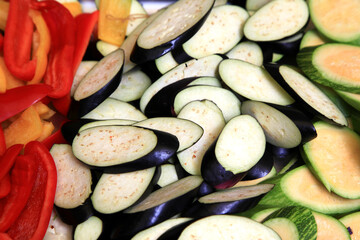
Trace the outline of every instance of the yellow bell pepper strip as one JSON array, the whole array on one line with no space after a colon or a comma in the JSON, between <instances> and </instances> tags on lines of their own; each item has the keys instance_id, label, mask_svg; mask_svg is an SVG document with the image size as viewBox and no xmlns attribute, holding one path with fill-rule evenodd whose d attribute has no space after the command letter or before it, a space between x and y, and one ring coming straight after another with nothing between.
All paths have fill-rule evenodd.
<instances>
[{"instance_id":1,"label":"yellow bell pepper strip","mask_svg":"<svg viewBox=\"0 0 360 240\"><path fill-rule=\"evenodd\" d=\"M82 7L79 1L73 1L69 2L63 2L62 4L69 10L71 14L75 17L81 14L82 12Z\"/></svg>"},{"instance_id":2,"label":"yellow bell pepper strip","mask_svg":"<svg viewBox=\"0 0 360 240\"><path fill-rule=\"evenodd\" d=\"M42 121L42 130L41 134L36 140L41 142L42 141L44 140L52 134L55 128L54 124L52 122L48 121Z\"/></svg>"},{"instance_id":3,"label":"yellow bell pepper strip","mask_svg":"<svg viewBox=\"0 0 360 240\"><path fill-rule=\"evenodd\" d=\"M35 182L29 199L25 207L18 218L7 232L12 239L21 239L38 240L43 239L48 227L53 207L57 182L57 173L54 161L49 151L41 142L34 141L27 144L24 149L24 156L35 155L35 163L37 167L37 172Z\"/></svg>"},{"instance_id":4,"label":"yellow bell pepper strip","mask_svg":"<svg viewBox=\"0 0 360 240\"><path fill-rule=\"evenodd\" d=\"M30 81L35 74L36 66L36 60L32 59L31 58L32 37L33 33L34 25L30 16L29 17L30 5L32 0L11 0L9 6L9 10L6 24L5 28L4 43L4 50L3 52L6 65L9 70L13 75L22 80L26 81Z\"/></svg>"},{"instance_id":5,"label":"yellow bell pepper strip","mask_svg":"<svg viewBox=\"0 0 360 240\"><path fill-rule=\"evenodd\" d=\"M29 142L37 139L41 136L43 125L41 119L39 115L33 106L31 106L23 112L18 119L17 119L6 128L4 130L4 134L6 142L6 146L9 147L15 144L25 144Z\"/></svg>"},{"instance_id":6,"label":"yellow bell pepper strip","mask_svg":"<svg viewBox=\"0 0 360 240\"><path fill-rule=\"evenodd\" d=\"M39 35L39 44L35 51L33 58L36 59L36 67L35 74L31 81L28 82L28 84L36 84L41 82L46 71L48 59L48 55L50 48L51 42L50 33L46 24L41 14L41 12L34 10L30 10L29 14L36 27L36 30Z\"/></svg>"},{"instance_id":7,"label":"yellow bell pepper strip","mask_svg":"<svg viewBox=\"0 0 360 240\"><path fill-rule=\"evenodd\" d=\"M101 0L99 7L100 14L99 12L98 35L99 39L112 44L119 46L123 43L126 35L126 31L130 13L131 4L132 0Z\"/></svg>"},{"instance_id":8,"label":"yellow bell pepper strip","mask_svg":"<svg viewBox=\"0 0 360 240\"><path fill-rule=\"evenodd\" d=\"M31 6L35 9L41 11L43 17L48 27L51 38L51 45L47 70L44 77L44 83L50 85L53 90L47 95L52 98L61 98L70 92L74 75L73 70L73 62L75 47L75 38L76 34L75 27L75 19L67 9L60 3L56 1L46 0L44 1L33 1Z\"/></svg>"},{"instance_id":9,"label":"yellow bell pepper strip","mask_svg":"<svg viewBox=\"0 0 360 240\"><path fill-rule=\"evenodd\" d=\"M5 93L7 88L6 84L7 80L6 81L7 74L7 70L5 65L3 66L2 67L0 62L0 94L3 93ZM0 61L4 60L3 59L0 55Z\"/></svg>"},{"instance_id":10,"label":"yellow bell pepper strip","mask_svg":"<svg viewBox=\"0 0 360 240\"><path fill-rule=\"evenodd\" d=\"M5 29L7 19L8 15L9 7L9 2L5 1L0 1L0 30L4 31Z\"/></svg>"}]
</instances>

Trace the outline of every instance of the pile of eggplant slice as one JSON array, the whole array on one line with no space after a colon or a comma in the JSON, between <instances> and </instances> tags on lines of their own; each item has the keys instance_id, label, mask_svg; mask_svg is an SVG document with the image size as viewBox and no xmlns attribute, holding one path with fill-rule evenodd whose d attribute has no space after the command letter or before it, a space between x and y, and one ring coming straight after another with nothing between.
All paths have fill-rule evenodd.
<instances>
[{"instance_id":1,"label":"pile of eggplant slice","mask_svg":"<svg viewBox=\"0 0 360 240\"><path fill-rule=\"evenodd\" d=\"M347 116L342 107L328 89L312 82L297 67L296 56L306 31L312 28L308 6L304 0L274 0L250 10L246 4L252 1L179 0L152 15L135 28L127 37L123 46L106 49L106 45L90 44L87 56L99 56L97 46L101 46L101 58L84 60L78 71L81 76L73 86L71 107L68 116L70 120L60 128L68 144L55 144L51 150L57 166L59 178L55 201L55 210L60 222L71 227L71 234L74 239L114 239L185 239L192 234L192 224L196 224L198 230L215 222L227 228L230 221L241 230L224 235L224 239L240 235L251 237L256 233L264 239L280 239L274 231L262 224L239 215L253 208L275 185L265 181L304 164L298 147L318 136L312 120L319 119L338 126L348 126ZM216 239L208 236L201 239Z\"/></svg>"}]
</instances>

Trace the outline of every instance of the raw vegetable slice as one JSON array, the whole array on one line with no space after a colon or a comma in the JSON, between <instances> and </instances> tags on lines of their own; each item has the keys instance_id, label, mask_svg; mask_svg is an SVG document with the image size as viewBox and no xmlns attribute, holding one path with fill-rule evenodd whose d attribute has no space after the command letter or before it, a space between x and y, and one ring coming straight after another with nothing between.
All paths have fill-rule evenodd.
<instances>
[{"instance_id":1,"label":"raw vegetable slice","mask_svg":"<svg viewBox=\"0 0 360 240\"><path fill-rule=\"evenodd\" d=\"M344 216L339 219L345 226L348 230L351 235L351 239L354 240L358 239L360 236L360 227L359 223L360 219L360 212L355 212Z\"/></svg>"},{"instance_id":2,"label":"raw vegetable slice","mask_svg":"<svg viewBox=\"0 0 360 240\"><path fill-rule=\"evenodd\" d=\"M254 65L250 63L239 60L232 59L228 59L222 61L219 66L219 73L221 78L228 87L234 91L242 96L251 100L261 101L271 103L282 105L289 105L293 103L294 99L274 80L266 70L261 67Z\"/></svg>"},{"instance_id":3,"label":"raw vegetable slice","mask_svg":"<svg viewBox=\"0 0 360 240\"><path fill-rule=\"evenodd\" d=\"M201 86L190 86L185 88L175 95L174 102L173 101L174 111L177 115L185 105L191 101L207 99L213 102L220 108L222 112L226 122L235 117L240 115L241 102L232 91L220 87L208 86L203 85Z\"/></svg>"},{"instance_id":4,"label":"raw vegetable slice","mask_svg":"<svg viewBox=\"0 0 360 240\"><path fill-rule=\"evenodd\" d=\"M213 215L215 216L206 217L194 222L184 229L179 238L179 240L195 239L200 240L216 240L221 239L225 240L236 239L255 239L280 240L281 238L272 230L264 225L257 222L248 218L238 216L224 215ZM211 228L208 226L212 226Z\"/></svg>"},{"instance_id":5,"label":"raw vegetable slice","mask_svg":"<svg viewBox=\"0 0 360 240\"><path fill-rule=\"evenodd\" d=\"M112 119L108 120L89 120L92 122L86 123L79 128L78 132L80 132L93 127L104 126L123 125L131 125L135 123L136 123L136 121L124 119ZM88 120L86 119L81 119L84 120Z\"/></svg>"},{"instance_id":6,"label":"raw vegetable slice","mask_svg":"<svg viewBox=\"0 0 360 240\"><path fill-rule=\"evenodd\" d=\"M311 29L311 30L306 31L301 41L300 46L299 48L301 49L306 47L310 47L322 45L323 44L328 42L330 41L323 36L315 29Z\"/></svg>"},{"instance_id":7,"label":"raw vegetable slice","mask_svg":"<svg viewBox=\"0 0 360 240\"><path fill-rule=\"evenodd\" d=\"M267 180L276 184L274 188L260 200L259 205L270 208L271 207L298 206L298 205L306 207L314 211L326 214L337 214L346 213L360 209L360 199L349 199L343 198L333 193L328 192L322 183L316 179L316 178L306 166L301 166L292 170L277 178Z\"/></svg>"},{"instance_id":8,"label":"raw vegetable slice","mask_svg":"<svg viewBox=\"0 0 360 240\"><path fill-rule=\"evenodd\" d=\"M163 131L167 132L176 136L179 141L179 147L178 152L190 147L194 144L200 139L203 134L204 130L197 124L191 121L184 119L173 117L160 117L156 118L151 118L138 122L132 125L136 126Z\"/></svg>"},{"instance_id":9,"label":"raw vegetable slice","mask_svg":"<svg viewBox=\"0 0 360 240\"><path fill-rule=\"evenodd\" d=\"M82 118L85 119L103 120L118 119L124 119L136 121L140 121L148 118L138 109L129 103L121 101L111 98L107 98L107 99L90 112L83 116Z\"/></svg>"},{"instance_id":10,"label":"raw vegetable slice","mask_svg":"<svg viewBox=\"0 0 360 240\"><path fill-rule=\"evenodd\" d=\"M311 210L304 207L294 206L285 207L278 210L269 215L264 221L264 225L271 227L284 239L313 240L317 239L317 227L316 222Z\"/></svg>"},{"instance_id":11,"label":"raw vegetable slice","mask_svg":"<svg viewBox=\"0 0 360 240\"><path fill-rule=\"evenodd\" d=\"M98 239L101 235L103 228L103 223L101 219L95 216L93 216L88 219L85 222L81 223L75 227L73 239L76 240L81 240Z\"/></svg>"},{"instance_id":12,"label":"raw vegetable slice","mask_svg":"<svg viewBox=\"0 0 360 240\"><path fill-rule=\"evenodd\" d=\"M247 114L255 118L259 122L261 126L264 131L266 137L266 141L271 144L278 147L289 148L293 148L299 145L302 139L300 131L292 120L282 113L276 109L264 103L255 101L245 101L242 105L242 113Z\"/></svg>"},{"instance_id":13,"label":"raw vegetable slice","mask_svg":"<svg viewBox=\"0 0 360 240\"><path fill-rule=\"evenodd\" d=\"M341 240L351 240L349 232L343 223L342 223L337 219L331 216L324 214L316 212L313 212L313 215L315 218L317 226L317 240L326 240L334 238L336 235L336 239Z\"/></svg>"},{"instance_id":14,"label":"raw vegetable slice","mask_svg":"<svg viewBox=\"0 0 360 240\"><path fill-rule=\"evenodd\" d=\"M140 2L136 0L132 0L130 10L128 22L126 29L126 36L129 36L134 29L149 17L149 16L144 8L144 7Z\"/></svg>"},{"instance_id":15,"label":"raw vegetable slice","mask_svg":"<svg viewBox=\"0 0 360 240\"><path fill-rule=\"evenodd\" d=\"M150 194L160 175L159 171L156 171L156 167L132 172L116 174L102 174L94 189L91 199L94 209L101 213L108 214L119 212L127 208L136 203L136 202Z\"/></svg>"},{"instance_id":16,"label":"raw vegetable slice","mask_svg":"<svg viewBox=\"0 0 360 240\"><path fill-rule=\"evenodd\" d=\"M163 163L173 156L178 148L179 143L176 137L169 133L132 126L120 125L114 126L101 126L95 127L79 132L73 141L72 147L75 156L80 160L93 168L98 168L107 173L119 173L140 170L159 165Z\"/></svg>"},{"instance_id":17,"label":"raw vegetable slice","mask_svg":"<svg viewBox=\"0 0 360 240\"><path fill-rule=\"evenodd\" d=\"M189 173L195 175L201 175L201 166L202 160L206 151L216 139L222 130L225 125L225 121L222 113L220 109L212 102L208 100L202 101L194 101L189 103L182 109L177 117L190 120L196 123L202 127L204 131L204 133L200 139L192 146L183 151L178 153L177 156L182 167Z\"/></svg>"},{"instance_id":18,"label":"raw vegetable slice","mask_svg":"<svg viewBox=\"0 0 360 240\"><path fill-rule=\"evenodd\" d=\"M310 0L308 4L312 21L319 32L323 34L327 37L337 42L350 42L354 43L359 44L360 36L360 26L356 23L360 21L359 8L360 10L360 2L356 0Z\"/></svg>"},{"instance_id":19,"label":"raw vegetable slice","mask_svg":"<svg viewBox=\"0 0 360 240\"><path fill-rule=\"evenodd\" d=\"M250 41L242 41L228 52L226 54L229 58L233 59L237 59L251 63L258 66L262 66L263 62L263 55L262 51L260 47L257 43Z\"/></svg>"},{"instance_id":20,"label":"raw vegetable slice","mask_svg":"<svg viewBox=\"0 0 360 240\"><path fill-rule=\"evenodd\" d=\"M320 180L324 185L328 191L331 191L345 198L356 199L360 198L360 185L356 184L360 178L360 139L359 135L350 129L345 127L338 127L321 121L314 123L318 136L302 146L302 154L312 171Z\"/></svg>"},{"instance_id":21,"label":"raw vegetable slice","mask_svg":"<svg viewBox=\"0 0 360 240\"><path fill-rule=\"evenodd\" d=\"M141 32L137 40L137 43L131 55L131 61L140 64L157 58L163 55L190 39L199 29L202 26L214 4L214 0L206 0L194 1L180 0L168 6L163 12Z\"/></svg>"},{"instance_id":22,"label":"raw vegetable slice","mask_svg":"<svg viewBox=\"0 0 360 240\"><path fill-rule=\"evenodd\" d=\"M180 217L178 218L170 219L142 231L135 235L132 239L133 240L145 240L143 239L150 240L156 240L165 232L173 227L183 223L190 222L191 218Z\"/></svg>"},{"instance_id":23,"label":"raw vegetable slice","mask_svg":"<svg viewBox=\"0 0 360 240\"><path fill-rule=\"evenodd\" d=\"M347 103L357 110L360 111L360 94L352 93L338 90L338 91L335 92Z\"/></svg>"},{"instance_id":24,"label":"raw vegetable slice","mask_svg":"<svg viewBox=\"0 0 360 240\"><path fill-rule=\"evenodd\" d=\"M262 7L251 16L246 23L244 27L244 33L246 37L250 40L257 41L270 41L279 40L286 37L290 36L298 32L304 28L309 18L309 11L306 2L302 0L275 0L267 4ZM283 24L286 22L288 24Z\"/></svg>"},{"instance_id":25,"label":"raw vegetable slice","mask_svg":"<svg viewBox=\"0 0 360 240\"><path fill-rule=\"evenodd\" d=\"M335 43L328 43L315 47L311 47L300 50L297 56L297 62L302 71L312 80L319 83L333 88L336 90L341 90L356 93L360 93L360 75L358 74L360 67L359 54L360 56L360 47L347 44Z\"/></svg>"},{"instance_id":26,"label":"raw vegetable slice","mask_svg":"<svg viewBox=\"0 0 360 240\"><path fill-rule=\"evenodd\" d=\"M159 91L166 86L170 84L185 78L200 76L210 76L215 77L217 74L218 64L224 59L218 55L211 55L206 57L198 59L194 59L179 65L166 73L158 79L145 91L140 100L140 109L143 113L147 105L152 97Z\"/></svg>"},{"instance_id":27,"label":"raw vegetable slice","mask_svg":"<svg viewBox=\"0 0 360 240\"><path fill-rule=\"evenodd\" d=\"M299 70L292 66L286 65L277 65L273 66L271 65L267 65L267 69L272 75L297 102L296 104L306 112L312 113L316 116L321 116L322 118L329 119L341 125L346 125L348 124L345 116L341 108L330 98L325 90L322 86L315 83L310 80L299 71Z\"/></svg>"},{"instance_id":28,"label":"raw vegetable slice","mask_svg":"<svg viewBox=\"0 0 360 240\"><path fill-rule=\"evenodd\" d=\"M184 54L191 58L199 58L218 53L225 53L235 46L243 37L243 28L245 23L249 16L248 12L244 9L240 7L232 5L221 5L223 6L214 7L211 11L208 17L198 32L178 49L172 52L175 59L178 59L177 54L181 55Z\"/></svg>"},{"instance_id":29,"label":"raw vegetable slice","mask_svg":"<svg viewBox=\"0 0 360 240\"><path fill-rule=\"evenodd\" d=\"M197 218L201 218L206 217L212 215L233 214L243 212L255 206L262 196L272 189L274 185L272 184L261 184L257 185L251 186L232 188L217 191L213 193L208 194L199 198L186 210L181 215L185 217Z\"/></svg>"}]
</instances>

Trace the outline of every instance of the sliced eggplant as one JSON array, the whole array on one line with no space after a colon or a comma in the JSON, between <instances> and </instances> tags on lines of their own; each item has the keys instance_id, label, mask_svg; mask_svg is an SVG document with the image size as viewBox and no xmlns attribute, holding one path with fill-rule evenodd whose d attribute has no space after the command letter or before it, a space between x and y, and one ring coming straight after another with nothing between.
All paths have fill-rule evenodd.
<instances>
[{"instance_id":1,"label":"sliced eggplant","mask_svg":"<svg viewBox=\"0 0 360 240\"><path fill-rule=\"evenodd\" d=\"M76 226L74 233L73 239L76 240L82 240L97 239L100 237L103 230L103 223L101 219L95 216L92 216L84 222Z\"/></svg>"},{"instance_id":2,"label":"sliced eggplant","mask_svg":"<svg viewBox=\"0 0 360 240\"><path fill-rule=\"evenodd\" d=\"M239 216L227 215L215 215L200 219L194 222L184 229L181 234L178 240L186 240L190 239L205 240L216 240L221 239L225 240L236 239L258 239L277 240L281 239L276 232L262 224L248 218Z\"/></svg>"},{"instance_id":3,"label":"sliced eggplant","mask_svg":"<svg viewBox=\"0 0 360 240\"><path fill-rule=\"evenodd\" d=\"M73 98L71 102L68 117L70 119L77 119L82 117L94 109L99 105L113 93L120 83L123 69L124 59L124 54L123 50L119 49L101 59L82 79L76 89L74 93Z\"/></svg>"},{"instance_id":4,"label":"sliced eggplant","mask_svg":"<svg viewBox=\"0 0 360 240\"><path fill-rule=\"evenodd\" d=\"M181 216L186 217L197 218L201 218L213 215L229 214L233 214L243 212L255 206L262 196L268 192L273 188L273 184L257 184L259 185L224 189L226 190L220 190L201 197L196 201L192 205L190 208L183 212Z\"/></svg>"},{"instance_id":5,"label":"sliced eggplant","mask_svg":"<svg viewBox=\"0 0 360 240\"><path fill-rule=\"evenodd\" d=\"M264 174L267 174L265 175L261 175L263 176L255 179L249 180L243 179L240 181L239 181L233 186L231 187L238 187L253 186L263 182L266 180L270 179L276 176L277 174L275 167L272 167L270 171Z\"/></svg>"},{"instance_id":6,"label":"sliced eggplant","mask_svg":"<svg viewBox=\"0 0 360 240\"><path fill-rule=\"evenodd\" d=\"M295 163L294 160L295 159L296 160L299 155L299 151L298 148L290 148L292 149L287 148L283 148L269 145L269 148L271 148L274 162L274 168L275 166L277 172L279 173L283 171L287 171L287 166L288 166Z\"/></svg>"},{"instance_id":7,"label":"sliced eggplant","mask_svg":"<svg viewBox=\"0 0 360 240\"><path fill-rule=\"evenodd\" d=\"M78 119L76 120L72 120L65 123L61 126L61 132L65 140L70 144L72 144L73 140L77 134L79 130L82 126L92 122L95 120L89 119Z\"/></svg>"},{"instance_id":8,"label":"sliced eggplant","mask_svg":"<svg viewBox=\"0 0 360 240\"><path fill-rule=\"evenodd\" d=\"M228 52L225 54L231 59L236 59L248 62L258 66L262 66L263 62L263 55L262 51L260 47L257 43L250 41L242 41L234 47Z\"/></svg>"},{"instance_id":9,"label":"sliced eggplant","mask_svg":"<svg viewBox=\"0 0 360 240\"><path fill-rule=\"evenodd\" d=\"M221 110L225 120L227 122L234 117L240 115L241 102L233 92L229 90L219 87L209 86L204 85L200 86L188 86L182 90L175 96L173 105L175 114L178 114L183 107L188 103L197 100L201 100L206 99L211 101L215 103Z\"/></svg>"},{"instance_id":10,"label":"sliced eggplant","mask_svg":"<svg viewBox=\"0 0 360 240\"><path fill-rule=\"evenodd\" d=\"M94 211L90 199L90 195L92 191L92 175L90 170L86 165L82 163L73 155L71 145L65 144L56 144L51 148L50 152L54 160L57 170L57 183L54 202L56 210L58 214L64 223L72 225L80 223L84 221L94 214Z\"/></svg>"},{"instance_id":11,"label":"sliced eggplant","mask_svg":"<svg viewBox=\"0 0 360 240\"><path fill-rule=\"evenodd\" d=\"M121 81L118 87L110 96L110 98L113 98L122 101L127 102L131 102L140 99L144 91L151 85L151 81L149 77L143 72L137 68L136 68L123 74L122 77Z\"/></svg>"},{"instance_id":12,"label":"sliced eggplant","mask_svg":"<svg viewBox=\"0 0 360 240\"><path fill-rule=\"evenodd\" d=\"M152 97L160 90L166 86L171 84L179 80L190 77L201 76L205 76L216 77L218 72L218 67L219 63L223 60L223 57L218 55L211 55L206 57L198 59L194 59L179 65L165 74L154 82L144 93L140 100L140 109L143 113L147 105Z\"/></svg>"},{"instance_id":13,"label":"sliced eggplant","mask_svg":"<svg viewBox=\"0 0 360 240\"><path fill-rule=\"evenodd\" d=\"M244 29L244 33L247 39L254 41L273 41L282 39L291 36L296 33L302 30L306 25L308 21L309 17L309 12L308 7L305 1L301 0L295 0L291 1L285 0L275 0L277 1L272 1L262 7L251 16L245 24Z\"/></svg>"},{"instance_id":14,"label":"sliced eggplant","mask_svg":"<svg viewBox=\"0 0 360 240\"><path fill-rule=\"evenodd\" d=\"M200 139L192 146L183 151L176 154L182 167L189 173L195 175L201 175L201 163L203 158L206 151L210 146L216 139L222 130L225 125L225 121L223 115L221 111L216 105L216 104L208 100L204 100L202 101L194 101L184 106L178 115L178 119L179 118L187 119L196 123L202 127L204 131L204 133Z\"/></svg>"},{"instance_id":15,"label":"sliced eggplant","mask_svg":"<svg viewBox=\"0 0 360 240\"><path fill-rule=\"evenodd\" d=\"M96 185L93 193L91 197L92 203L96 211L105 214L109 214L119 212L129 207L145 197L150 193L157 182L161 172L156 170L156 166L151 168L127 173L113 174L103 174Z\"/></svg>"},{"instance_id":16,"label":"sliced eggplant","mask_svg":"<svg viewBox=\"0 0 360 240\"><path fill-rule=\"evenodd\" d=\"M131 125L135 123L136 123L136 121L124 119L112 119L110 120L94 120L81 126L78 132L80 132L93 127L104 126L122 125Z\"/></svg>"},{"instance_id":17,"label":"sliced eggplant","mask_svg":"<svg viewBox=\"0 0 360 240\"><path fill-rule=\"evenodd\" d=\"M248 12L243 8L233 5L221 5L212 9L208 17L203 25L195 35L186 42L178 49L172 52L172 54L176 60L177 59L182 58L177 55L185 54L191 58L187 59L183 56L182 59L190 60L193 58L199 58L218 53L224 54L234 47L243 37L243 28L245 23L249 16ZM185 62L183 61L178 63Z\"/></svg>"},{"instance_id":18,"label":"sliced eggplant","mask_svg":"<svg viewBox=\"0 0 360 240\"><path fill-rule=\"evenodd\" d=\"M219 66L219 72L221 78L227 86L235 92L244 97L248 99L253 100L282 105L289 105L294 103L294 99L274 80L266 70L261 67L254 65L250 63L239 60L232 59L228 59L222 61Z\"/></svg>"},{"instance_id":19,"label":"sliced eggplant","mask_svg":"<svg viewBox=\"0 0 360 240\"><path fill-rule=\"evenodd\" d=\"M64 240L71 239L73 234L73 226L68 224L64 223L61 219L57 214L55 210L56 209L53 209L49 222L49 224L43 240Z\"/></svg>"},{"instance_id":20,"label":"sliced eggplant","mask_svg":"<svg viewBox=\"0 0 360 240\"><path fill-rule=\"evenodd\" d=\"M284 114L276 109L267 104L261 102L255 101L244 101L241 109L243 114L247 114L255 118L259 123L264 131L266 137L266 141L271 144L279 147L288 148L293 148L297 146L301 143L302 139L301 133L293 121Z\"/></svg>"},{"instance_id":21,"label":"sliced eggplant","mask_svg":"<svg viewBox=\"0 0 360 240\"><path fill-rule=\"evenodd\" d=\"M83 118L98 120L122 119L132 120L136 121L140 121L148 118L139 110L135 107L129 103L121 101L112 98L108 98L93 110L84 116Z\"/></svg>"},{"instance_id":22,"label":"sliced eggplant","mask_svg":"<svg viewBox=\"0 0 360 240\"><path fill-rule=\"evenodd\" d=\"M151 118L138 122L132 125L167 132L177 137L179 144L178 152L190 147L194 144L200 139L204 132L201 126L189 120L179 118L171 117L161 117L157 118Z\"/></svg>"},{"instance_id":23,"label":"sliced eggplant","mask_svg":"<svg viewBox=\"0 0 360 240\"><path fill-rule=\"evenodd\" d=\"M157 184L160 188L170 184L180 179L178 175L174 164L163 164L159 167L161 168L161 174Z\"/></svg>"},{"instance_id":24,"label":"sliced eggplant","mask_svg":"<svg viewBox=\"0 0 360 240\"><path fill-rule=\"evenodd\" d=\"M140 170L156 166L166 162L170 157L174 155L179 145L177 138L173 135L169 133L132 126L119 125L117 126L100 126L87 129L79 133L75 138L73 142L72 148L75 156L80 160L93 168L100 169L105 172L110 173L119 173Z\"/></svg>"},{"instance_id":25,"label":"sliced eggplant","mask_svg":"<svg viewBox=\"0 0 360 240\"><path fill-rule=\"evenodd\" d=\"M265 67L269 72L286 90L298 103L296 106L302 108L306 111L311 113L316 116L331 120L336 123L342 125L348 125L347 121L342 111L338 107L321 89L317 84L311 81L294 67L285 65L278 65L266 64Z\"/></svg>"},{"instance_id":26,"label":"sliced eggplant","mask_svg":"<svg viewBox=\"0 0 360 240\"><path fill-rule=\"evenodd\" d=\"M120 223L119 227L115 228L111 236L111 239L126 239L130 238L140 231L160 223L180 213L190 206L190 205L194 200L197 195L198 190L203 181L202 177L196 176L188 176L162 188L153 192L146 198L136 205L124 211L123 217L127 219L126 223Z\"/></svg>"},{"instance_id":27,"label":"sliced eggplant","mask_svg":"<svg viewBox=\"0 0 360 240\"><path fill-rule=\"evenodd\" d=\"M169 240L169 238L163 238L164 233L168 230L179 225L185 224L189 224L192 219L191 218L179 217L180 218L175 218L167 220L154 226L144 230L135 235L132 239L133 240L145 240L143 239L152 240L157 240L164 239Z\"/></svg>"},{"instance_id":28,"label":"sliced eggplant","mask_svg":"<svg viewBox=\"0 0 360 240\"><path fill-rule=\"evenodd\" d=\"M75 91L83 77L90 71L92 67L96 65L98 61L82 61L79 66L75 74L72 85L70 95L73 96Z\"/></svg>"},{"instance_id":29,"label":"sliced eggplant","mask_svg":"<svg viewBox=\"0 0 360 240\"><path fill-rule=\"evenodd\" d=\"M157 58L165 54L188 40L198 31L205 21L209 14L214 4L215 0L204 0L194 1L180 0L170 5L158 16L140 33L130 58L135 63L140 64Z\"/></svg>"},{"instance_id":30,"label":"sliced eggplant","mask_svg":"<svg viewBox=\"0 0 360 240\"><path fill-rule=\"evenodd\" d=\"M272 148L267 144L263 155L259 161L250 169L247 172L245 176L242 180L243 181L255 180L256 179L262 178L268 175L273 169L274 163L272 151Z\"/></svg>"}]
</instances>

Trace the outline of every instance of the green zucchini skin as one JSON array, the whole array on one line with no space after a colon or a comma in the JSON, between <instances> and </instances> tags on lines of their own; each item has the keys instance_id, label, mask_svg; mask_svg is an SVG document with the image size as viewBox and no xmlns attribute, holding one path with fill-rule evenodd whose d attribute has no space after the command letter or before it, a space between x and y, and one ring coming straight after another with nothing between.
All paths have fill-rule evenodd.
<instances>
[{"instance_id":1,"label":"green zucchini skin","mask_svg":"<svg viewBox=\"0 0 360 240\"><path fill-rule=\"evenodd\" d=\"M308 47L301 49L298 53L296 57L296 61L298 65L308 78L309 78L313 81L318 83L332 88L336 90L340 90L355 93L360 93L360 84L346 82L331 76L330 77L328 73L320 71L319 67L314 63L314 59L320 49L326 47L332 47L337 48L335 47L349 46L348 44L334 43L328 43L318 46Z\"/></svg>"},{"instance_id":2,"label":"green zucchini skin","mask_svg":"<svg viewBox=\"0 0 360 240\"><path fill-rule=\"evenodd\" d=\"M271 219L278 218L284 218L288 219L294 223L298 231L299 235L299 240L315 240L317 236L317 227L315 219L312 213L312 211L307 208L298 206L291 206L289 207L285 207L278 210L269 215L263 222L264 223L269 220Z\"/></svg>"}]
</instances>

